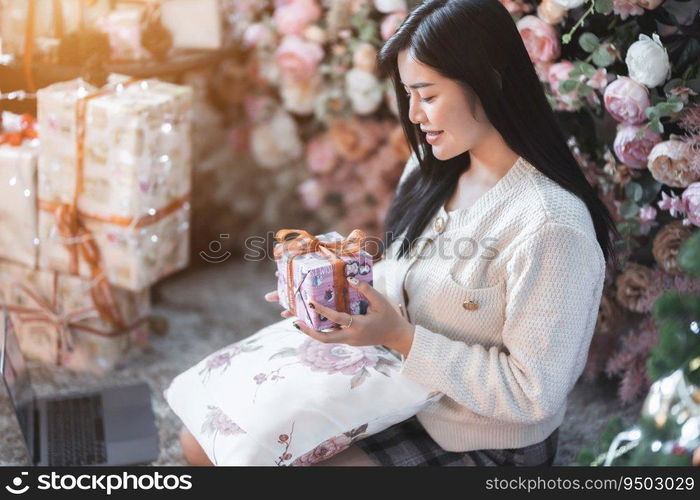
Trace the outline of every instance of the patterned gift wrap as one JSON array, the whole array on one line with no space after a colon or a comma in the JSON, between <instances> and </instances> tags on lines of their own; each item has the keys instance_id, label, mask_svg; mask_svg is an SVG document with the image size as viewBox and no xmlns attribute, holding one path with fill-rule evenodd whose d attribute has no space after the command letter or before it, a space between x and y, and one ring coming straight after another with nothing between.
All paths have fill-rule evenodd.
<instances>
[{"instance_id":1,"label":"patterned gift wrap","mask_svg":"<svg viewBox=\"0 0 700 500\"><path fill-rule=\"evenodd\" d=\"M38 91L38 118L42 135L42 150L38 168L39 190L39 266L57 271L91 277L102 271L111 284L134 291L148 287L159 279L186 266L189 258L189 237L191 174L191 88L153 80L132 80L112 74L109 84L99 90L79 79L55 84Z\"/></svg>"},{"instance_id":2,"label":"patterned gift wrap","mask_svg":"<svg viewBox=\"0 0 700 500\"><path fill-rule=\"evenodd\" d=\"M303 230L291 229L284 229L277 232L276 237L279 243L275 246L275 258L277 262L278 274L277 289L281 305L316 330L320 331L341 326L308 307L308 299L313 300L335 310L355 315L367 313L368 300L356 289L348 285L346 278L351 276L372 286L372 256L361 248L366 237L365 233L356 229L345 240L337 231L314 236ZM299 235L292 239L286 238L293 234Z\"/></svg>"},{"instance_id":3,"label":"patterned gift wrap","mask_svg":"<svg viewBox=\"0 0 700 500\"><path fill-rule=\"evenodd\" d=\"M0 258L9 259L33 268L37 266L37 204L36 175L39 144L32 117L28 115L17 115L7 112L2 112L2 128L0 128Z\"/></svg>"},{"instance_id":4,"label":"patterned gift wrap","mask_svg":"<svg viewBox=\"0 0 700 500\"><path fill-rule=\"evenodd\" d=\"M123 320L123 327L117 327L101 318L92 293L99 284L93 281L52 271L33 270L7 261L0 261L0 305L8 307L16 330L22 352L28 358L63 367L73 371L90 372L101 375L113 370L148 346L148 316L150 308L150 294L148 289L135 293L120 289L113 289L114 304Z\"/></svg>"}]
</instances>

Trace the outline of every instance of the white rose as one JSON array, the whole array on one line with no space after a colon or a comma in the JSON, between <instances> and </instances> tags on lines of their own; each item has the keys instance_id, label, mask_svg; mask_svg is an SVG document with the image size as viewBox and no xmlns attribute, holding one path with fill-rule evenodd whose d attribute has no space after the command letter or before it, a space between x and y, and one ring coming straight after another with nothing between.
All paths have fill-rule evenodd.
<instances>
[{"instance_id":1,"label":"white rose","mask_svg":"<svg viewBox=\"0 0 700 500\"><path fill-rule=\"evenodd\" d=\"M556 4L565 9L570 10L579 7L584 4L587 0L553 0Z\"/></svg>"},{"instance_id":2,"label":"white rose","mask_svg":"<svg viewBox=\"0 0 700 500\"><path fill-rule=\"evenodd\" d=\"M374 0L375 7L379 12L387 14L402 10L407 11L407 7L406 0Z\"/></svg>"},{"instance_id":3,"label":"white rose","mask_svg":"<svg viewBox=\"0 0 700 500\"><path fill-rule=\"evenodd\" d=\"M280 93L283 100L283 105L286 110L299 115L308 115L312 113L315 107L317 97L320 93L322 76L317 74L311 80L298 82L294 81L284 81L280 88Z\"/></svg>"},{"instance_id":4,"label":"white rose","mask_svg":"<svg viewBox=\"0 0 700 500\"><path fill-rule=\"evenodd\" d=\"M639 40L631 45L628 50L625 61L628 69L629 77L635 81L650 88L656 87L664 83L670 75L671 69L668 55L659 38L658 34L654 33L653 39L644 34L640 34Z\"/></svg>"},{"instance_id":5,"label":"white rose","mask_svg":"<svg viewBox=\"0 0 700 500\"><path fill-rule=\"evenodd\" d=\"M364 115L372 113L379 107L383 99L383 89L380 81L371 73L355 68L345 73L345 91L349 98L354 112L360 115Z\"/></svg>"},{"instance_id":6,"label":"white rose","mask_svg":"<svg viewBox=\"0 0 700 500\"><path fill-rule=\"evenodd\" d=\"M303 146L299 137L296 123L290 114L282 109L278 109L270 120L255 127L251 134L251 152L257 164L265 168L272 169L279 168L300 157L303 152Z\"/></svg>"}]
</instances>

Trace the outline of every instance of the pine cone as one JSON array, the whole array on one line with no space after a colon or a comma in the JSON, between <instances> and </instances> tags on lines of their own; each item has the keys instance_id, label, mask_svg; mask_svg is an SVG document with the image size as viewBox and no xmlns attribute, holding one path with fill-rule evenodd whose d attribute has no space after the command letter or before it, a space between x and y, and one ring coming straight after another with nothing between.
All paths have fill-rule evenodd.
<instances>
[{"instance_id":1,"label":"pine cone","mask_svg":"<svg viewBox=\"0 0 700 500\"><path fill-rule=\"evenodd\" d=\"M157 60L161 61L165 59L173 45L173 40L172 35L168 29L163 25L159 17L153 16L148 19L142 32L141 43L144 48Z\"/></svg>"},{"instance_id":2,"label":"pine cone","mask_svg":"<svg viewBox=\"0 0 700 500\"><path fill-rule=\"evenodd\" d=\"M682 221L675 220L669 223L659 230L654 239L652 250L653 255L656 261L661 268L668 273L674 275L682 274L683 271L679 268L677 257L682 244L692 233L692 228L683 225Z\"/></svg>"},{"instance_id":3,"label":"pine cone","mask_svg":"<svg viewBox=\"0 0 700 500\"><path fill-rule=\"evenodd\" d=\"M607 292L602 295L595 331L602 334L612 333L620 324L625 315L625 311L620 306L611 293Z\"/></svg>"},{"instance_id":4,"label":"pine cone","mask_svg":"<svg viewBox=\"0 0 700 500\"><path fill-rule=\"evenodd\" d=\"M630 263L625 271L618 275L616 280L617 292L616 297L619 303L630 311L641 313L648 312L645 307L645 300L652 278L652 270L645 266L634 263Z\"/></svg>"}]
</instances>

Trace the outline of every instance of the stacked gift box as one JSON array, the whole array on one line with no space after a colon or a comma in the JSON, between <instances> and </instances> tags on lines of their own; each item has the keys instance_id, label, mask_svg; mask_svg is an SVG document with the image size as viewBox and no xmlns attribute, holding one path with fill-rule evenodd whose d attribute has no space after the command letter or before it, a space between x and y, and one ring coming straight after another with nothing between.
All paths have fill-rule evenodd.
<instances>
[{"instance_id":1,"label":"stacked gift box","mask_svg":"<svg viewBox=\"0 0 700 500\"><path fill-rule=\"evenodd\" d=\"M148 345L149 288L160 279L186 266L189 258L189 235L191 176L191 88L152 80L137 80L112 74L107 85L99 89L80 79L53 84L38 91L38 124L29 117L15 117L6 112L0 148L0 302L8 307L25 356L75 370L105 373Z\"/></svg>"}]
</instances>

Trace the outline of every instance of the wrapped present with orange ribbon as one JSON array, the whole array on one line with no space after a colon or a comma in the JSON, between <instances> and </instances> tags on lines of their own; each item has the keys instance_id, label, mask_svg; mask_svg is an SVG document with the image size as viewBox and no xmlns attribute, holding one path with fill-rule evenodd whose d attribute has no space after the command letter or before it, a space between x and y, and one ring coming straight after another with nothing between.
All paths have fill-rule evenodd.
<instances>
[{"instance_id":1,"label":"wrapped present with orange ribbon","mask_svg":"<svg viewBox=\"0 0 700 500\"><path fill-rule=\"evenodd\" d=\"M150 311L150 294L148 289L136 293L114 288L115 307L123 321L123 326L117 327L101 318L98 305L93 300L91 290L99 284L91 280L52 271L34 270L0 259L0 306L7 306L15 326L21 349L27 358L77 371L104 374L137 355L148 347L148 315Z\"/></svg>"},{"instance_id":2,"label":"wrapped present with orange ribbon","mask_svg":"<svg viewBox=\"0 0 700 500\"><path fill-rule=\"evenodd\" d=\"M39 211L39 267L93 278L101 274L112 284L133 291L138 291L151 285L161 278L185 267L188 263L191 177L191 115L192 91L189 87L153 80L134 80L111 74L108 84L99 90L80 79L54 84L38 91L38 120L42 136L42 149L38 169Z\"/></svg>"},{"instance_id":3,"label":"wrapped present with orange ribbon","mask_svg":"<svg viewBox=\"0 0 700 500\"><path fill-rule=\"evenodd\" d=\"M39 141L33 117L29 115L19 115L3 111L0 130L0 258L5 258L32 267L36 267L38 238L37 231L37 197L36 180L37 162L39 151Z\"/></svg>"},{"instance_id":4,"label":"wrapped present with orange ribbon","mask_svg":"<svg viewBox=\"0 0 700 500\"><path fill-rule=\"evenodd\" d=\"M351 276L372 286L372 256L362 248L367 237L363 231L356 229L346 238L335 231L315 236L301 229L281 229L275 235L276 243L274 251L278 272L277 289L281 305L316 330L322 331L340 326L307 306L310 299L335 310L355 315L367 313L368 300L354 288L349 286L346 278Z\"/></svg>"}]
</instances>

